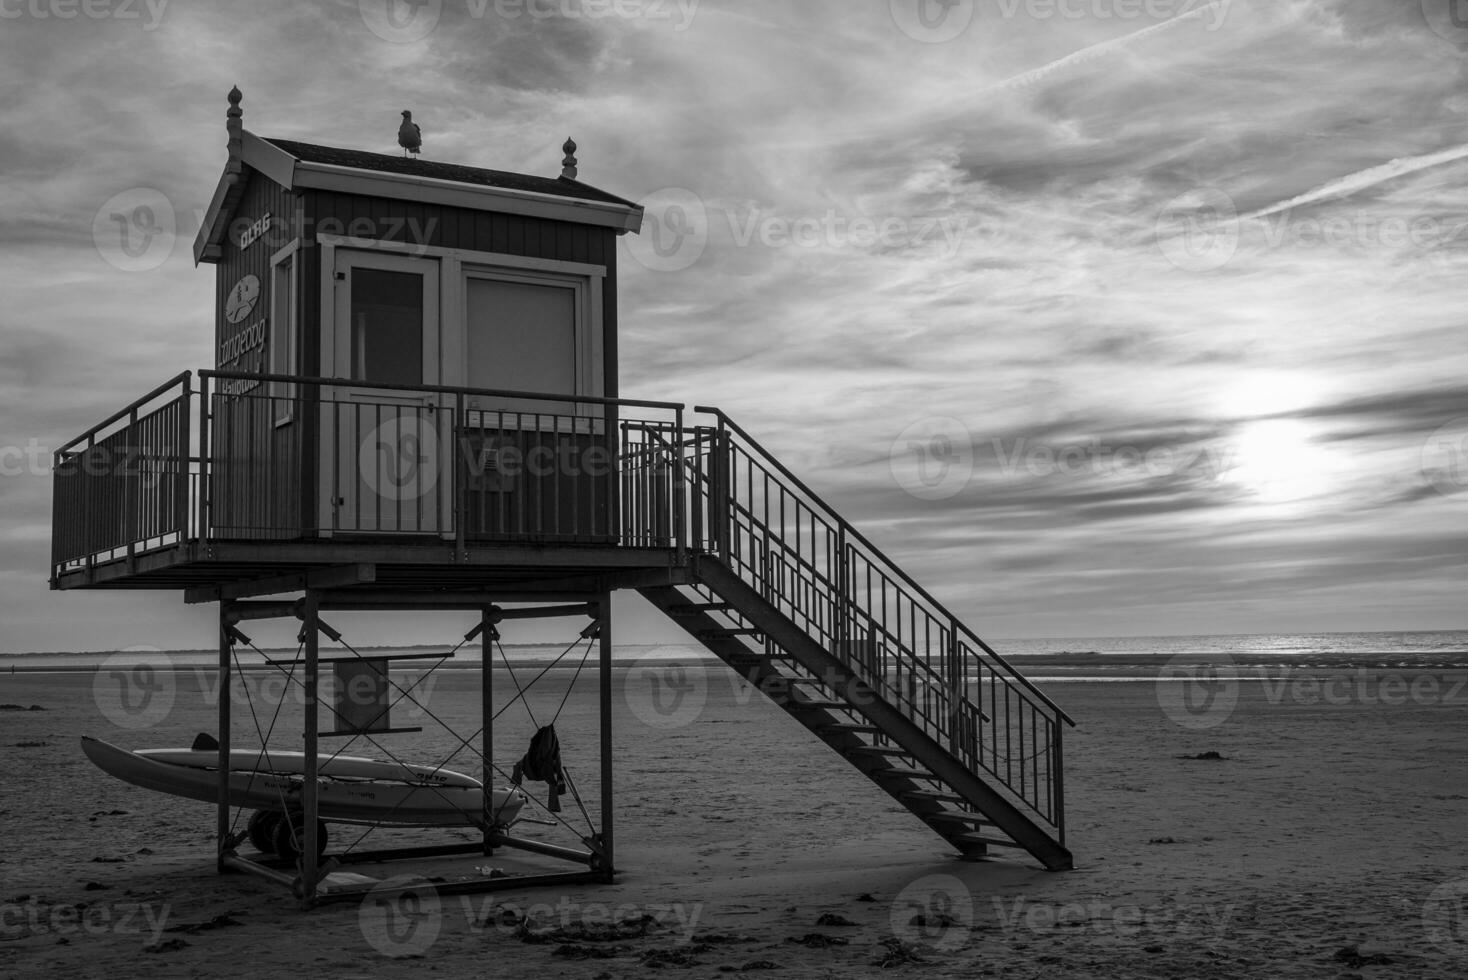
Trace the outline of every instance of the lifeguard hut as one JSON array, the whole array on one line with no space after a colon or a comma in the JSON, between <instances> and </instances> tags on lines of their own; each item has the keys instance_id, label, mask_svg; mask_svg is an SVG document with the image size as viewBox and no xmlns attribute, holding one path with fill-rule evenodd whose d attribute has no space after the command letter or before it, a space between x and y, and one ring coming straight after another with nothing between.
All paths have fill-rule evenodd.
<instances>
[{"instance_id":1,"label":"lifeguard hut","mask_svg":"<svg viewBox=\"0 0 1468 980\"><path fill-rule=\"evenodd\" d=\"M220 697L219 865L288 882L306 902L354 893L322 886L315 793L319 739L392 732L387 710L355 714L318 696L322 668L380 678L387 667L365 655L323 659L318 637L337 638L324 615L334 610L471 610L481 614L483 725L474 745L487 787L506 781L493 749L491 642L500 621L538 615L583 617L600 673L601 824L574 849L519 839L481 813L482 847L518 847L585 865L555 881L612 879L611 593L633 588L969 858L998 846L1026 850L1051 870L1072 866L1064 838L1062 711L720 410L622 398L618 383L616 239L641 227L638 205L579 181L575 144L567 140L560 176L542 177L255 136L244 130L239 90L229 93L228 159L194 247L196 260L217 266L214 367L176 376L57 451L51 579L53 589L166 589L220 608L220 671L227 684L244 621L293 616L301 621L306 771L291 820L301 829L293 868L241 857L227 797L231 698ZM473 882L487 889L548 879Z\"/></svg>"}]
</instances>

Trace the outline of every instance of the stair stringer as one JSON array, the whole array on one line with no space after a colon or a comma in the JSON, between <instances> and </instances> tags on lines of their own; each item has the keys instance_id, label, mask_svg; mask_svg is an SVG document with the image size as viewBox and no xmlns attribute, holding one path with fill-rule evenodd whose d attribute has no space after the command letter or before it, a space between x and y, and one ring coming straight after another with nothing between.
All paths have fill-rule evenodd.
<instances>
[{"instance_id":1,"label":"stair stringer","mask_svg":"<svg viewBox=\"0 0 1468 980\"><path fill-rule=\"evenodd\" d=\"M732 636L718 636L722 626L706 613L696 613L696 608L677 587L641 587L641 594L671 618L750 684L820 738L849 764L873 781L896 801L925 820L952 814L938 802L906 795L932 792L917 779L898 777L894 769L877 757L859 755L856 751L870 746L855 733L843 730L851 721L796 695L799 684L810 683L781 672L771 657L753 651ZM988 852L986 844L962 840L963 834L930 825L966 857L977 858ZM996 842L1016 847L1021 846L1010 841Z\"/></svg>"},{"instance_id":2,"label":"stair stringer","mask_svg":"<svg viewBox=\"0 0 1468 980\"><path fill-rule=\"evenodd\" d=\"M699 555L690 557L691 576L734 609L805 670L822 679L853 712L866 719L919 764L1050 870L1067 870L1074 866L1072 856L1050 833L938 743L919 726L860 679L848 667L713 556ZM841 724L841 720L824 708L805 705L795 689L787 689L782 697L760 684L761 691L803 723L911 811L925 820L943 810L933 802L902 797L918 786L879 761L849 754L868 746L852 733L817 731L820 727ZM701 631L689 628L695 623L680 622L696 638L737 670L752 671L756 677L780 676L768 661L731 637L738 650L707 634L719 624L702 613ZM983 854L983 843L964 843L965 836L928 824L967 855ZM655 595L660 589L642 589L643 594L666 612L671 597Z\"/></svg>"}]
</instances>

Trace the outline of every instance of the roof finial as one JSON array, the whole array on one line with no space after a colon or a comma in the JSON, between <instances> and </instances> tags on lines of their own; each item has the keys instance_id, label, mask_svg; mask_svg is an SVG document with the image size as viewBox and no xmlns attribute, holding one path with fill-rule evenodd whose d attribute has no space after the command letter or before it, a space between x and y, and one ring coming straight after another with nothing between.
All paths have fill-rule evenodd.
<instances>
[{"instance_id":1,"label":"roof finial","mask_svg":"<svg viewBox=\"0 0 1468 980\"><path fill-rule=\"evenodd\" d=\"M568 138L563 147L565 155L561 177L569 179L576 179L578 175L578 162L576 157L577 145L573 139Z\"/></svg>"},{"instance_id":2,"label":"roof finial","mask_svg":"<svg viewBox=\"0 0 1468 980\"><path fill-rule=\"evenodd\" d=\"M241 154L242 150L242 119L243 113L241 108L242 92L234 85L227 96L231 107L227 110L227 123L229 160L226 167L226 180L232 183L238 180L242 170Z\"/></svg>"}]
</instances>

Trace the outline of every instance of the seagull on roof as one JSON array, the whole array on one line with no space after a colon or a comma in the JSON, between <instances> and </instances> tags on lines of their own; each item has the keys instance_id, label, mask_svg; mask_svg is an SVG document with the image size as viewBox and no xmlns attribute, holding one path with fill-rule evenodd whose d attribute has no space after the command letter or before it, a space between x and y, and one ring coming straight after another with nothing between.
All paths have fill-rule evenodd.
<instances>
[{"instance_id":1,"label":"seagull on roof","mask_svg":"<svg viewBox=\"0 0 1468 980\"><path fill-rule=\"evenodd\" d=\"M411 111L404 110L402 114L403 120L398 133L398 144L405 149L405 156L410 153L416 156L420 151L422 142L420 127L412 121Z\"/></svg>"}]
</instances>

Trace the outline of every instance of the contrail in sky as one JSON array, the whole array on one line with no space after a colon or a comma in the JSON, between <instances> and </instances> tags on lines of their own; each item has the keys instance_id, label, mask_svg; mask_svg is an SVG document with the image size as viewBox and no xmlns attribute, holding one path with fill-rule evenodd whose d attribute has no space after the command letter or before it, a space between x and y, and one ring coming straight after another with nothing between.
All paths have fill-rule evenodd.
<instances>
[{"instance_id":1,"label":"contrail in sky","mask_svg":"<svg viewBox=\"0 0 1468 980\"><path fill-rule=\"evenodd\" d=\"M1038 82L1055 73L1090 61L1108 54L1115 50L1155 34L1172 29L1182 23L1201 19L1217 11L1220 23L1232 0L1214 0L1203 6L1165 21L1120 37L1101 42L1081 49L1045 65L1027 71L997 83L983 91L992 92L1024 87Z\"/></svg>"},{"instance_id":2,"label":"contrail in sky","mask_svg":"<svg viewBox=\"0 0 1468 980\"><path fill-rule=\"evenodd\" d=\"M1395 159L1385 164L1363 170L1332 181L1292 198L1266 207L1244 216L1244 220L1264 217L1299 206L1322 200L1348 196L1394 178L1468 157L1468 143L1454 148L1420 156Z\"/></svg>"}]
</instances>

